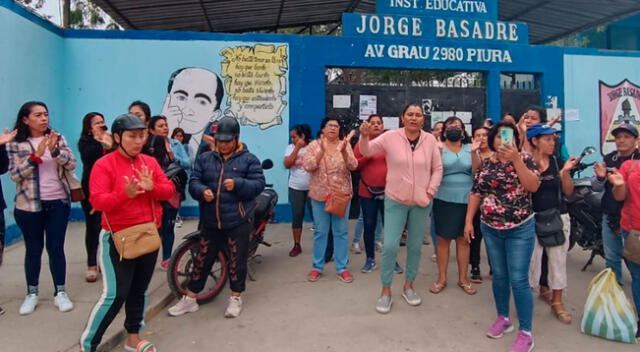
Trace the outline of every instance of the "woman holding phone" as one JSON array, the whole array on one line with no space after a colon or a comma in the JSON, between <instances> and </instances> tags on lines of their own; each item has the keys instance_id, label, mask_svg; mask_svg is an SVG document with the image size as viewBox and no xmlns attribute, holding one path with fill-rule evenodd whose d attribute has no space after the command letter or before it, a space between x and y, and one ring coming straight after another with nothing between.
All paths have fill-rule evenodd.
<instances>
[{"instance_id":1,"label":"woman holding phone","mask_svg":"<svg viewBox=\"0 0 640 352\"><path fill-rule=\"evenodd\" d=\"M515 330L509 316L509 299L512 291L514 296L519 322L519 332L515 341L509 350L516 352L530 352L535 344L531 333L532 329L533 300L528 278L529 265L535 244L535 222L530 193L536 192L540 186L539 175L536 164L530 155L521 153L514 142L519 140L519 135L515 125L505 122L500 122L491 129L488 138L488 146L496 153L488 159L484 160L475 175L465 220L465 236L469 242L475 237L473 221L476 211L481 210L481 228L485 241L493 273L492 289L498 317L486 333L489 338L501 338L504 334Z\"/></svg>"}]
</instances>

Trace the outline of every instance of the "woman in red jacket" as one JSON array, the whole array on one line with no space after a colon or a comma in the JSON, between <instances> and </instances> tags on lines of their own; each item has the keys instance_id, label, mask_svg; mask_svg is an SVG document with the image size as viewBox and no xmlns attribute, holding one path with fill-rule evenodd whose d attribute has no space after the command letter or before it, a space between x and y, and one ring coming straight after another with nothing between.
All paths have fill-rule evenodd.
<instances>
[{"instance_id":1,"label":"woman in red jacket","mask_svg":"<svg viewBox=\"0 0 640 352\"><path fill-rule=\"evenodd\" d=\"M358 162L358 168L361 174L358 193L363 214L364 230L364 238L365 250L367 259L360 272L367 273L372 271L376 268L375 255L375 233L378 216L384 213L384 192L386 181L387 166L384 152L368 157L363 156L358 145L355 145L354 154ZM372 114L368 119L370 127L370 140L374 139L384 132L384 128L382 117L376 114Z\"/></svg>"},{"instance_id":2,"label":"woman in red jacket","mask_svg":"<svg viewBox=\"0 0 640 352\"><path fill-rule=\"evenodd\" d=\"M126 315L124 326L129 335L124 350L135 352L156 352L155 346L147 341L140 340L139 332L143 325L146 292L153 273L158 253L157 250L133 259L122 259L114 246L111 235L113 231L119 231L137 225L154 221L159 228L162 217L161 201L168 200L174 192L174 185L166 177L155 158L141 154L145 139L146 127L136 115L126 114L117 117L112 126L112 131L117 151L104 156L95 163L90 178L90 202L95 209L103 213L98 256L98 262L103 275L104 288L103 293L93 309L80 343L82 351L95 351L98 346L105 331L126 301L125 311Z\"/></svg>"}]
</instances>

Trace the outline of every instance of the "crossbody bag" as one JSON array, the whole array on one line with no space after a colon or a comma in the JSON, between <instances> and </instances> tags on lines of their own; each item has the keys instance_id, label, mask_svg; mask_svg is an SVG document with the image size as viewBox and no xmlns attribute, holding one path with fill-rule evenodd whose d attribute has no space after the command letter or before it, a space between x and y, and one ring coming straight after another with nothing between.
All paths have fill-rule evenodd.
<instances>
[{"instance_id":1,"label":"crossbody bag","mask_svg":"<svg viewBox=\"0 0 640 352\"><path fill-rule=\"evenodd\" d=\"M558 207L556 207L535 213L537 239L540 245L544 247L554 247L563 245L566 240L564 232L560 209L562 198L561 194L562 182L560 171L556 158L552 157L556 168L559 185L557 192L558 203Z\"/></svg>"}]
</instances>

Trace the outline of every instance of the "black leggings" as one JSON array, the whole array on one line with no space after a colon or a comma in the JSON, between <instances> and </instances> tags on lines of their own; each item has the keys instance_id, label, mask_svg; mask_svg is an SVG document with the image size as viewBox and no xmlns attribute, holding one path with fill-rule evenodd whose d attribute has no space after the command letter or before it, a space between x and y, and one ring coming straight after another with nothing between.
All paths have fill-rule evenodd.
<instances>
[{"instance_id":1,"label":"black leggings","mask_svg":"<svg viewBox=\"0 0 640 352\"><path fill-rule=\"evenodd\" d=\"M91 213L92 207L86 198L81 203L85 218L85 244L87 255L87 266L97 266L97 250L99 242L99 237L101 230L101 212L95 211L92 215Z\"/></svg>"},{"instance_id":2,"label":"black leggings","mask_svg":"<svg viewBox=\"0 0 640 352\"><path fill-rule=\"evenodd\" d=\"M113 244L110 231L102 231L100 235L100 246L98 251L100 268L102 272L104 289L101 297L94 307L81 338L81 349L86 352L95 351L100 343L104 333L124 304L126 316L124 326L129 335L139 333L143 325L147 295L147 290L153 274L158 253L158 250L134 259L121 259Z\"/></svg>"},{"instance_id":3,"label":"black leggings","mask_svg":"<svg viewBox=\"0 0 640 352\"><path fill-rule=\"evenodd\" d=\"M230 288L232 292L244 292L247 272L248 249L249 237L253 229L252 224L247 222L234 228L222 230L212 229L203 227L201 231L202 235L200 242L200 253L195 257L194 264L194 268L188 288L191 292L198 293L203 290L212 267L218 256L218 252L228 246L229 257L228 262Z\"/></svg>"},{"instance_id":4,"label":"black leggings","mask_svg":"<svg viewBox=\"0 0 640 352\"><path fill-rule=\"evenodd\" d=\"M308 191L302 191L289 188L289 200L292 210L292 229L301 229L304 221L305 209L309 208L309 213L312 214L311 208L311 204L310 200L308 196Z\"/></svg>"},{"instance_id":5,"label":"black leggings","mask_svg":"<svg viewBox=\"0 0 640 352\"><path fill-rule=\"evenodd\" d=\"M470 246L470 264L472 268L480 267L481 253L481 249L482 235L480 223L480 216L479 211L474 218L474 237L471 241Z\"/></svg>"}]
</instances>

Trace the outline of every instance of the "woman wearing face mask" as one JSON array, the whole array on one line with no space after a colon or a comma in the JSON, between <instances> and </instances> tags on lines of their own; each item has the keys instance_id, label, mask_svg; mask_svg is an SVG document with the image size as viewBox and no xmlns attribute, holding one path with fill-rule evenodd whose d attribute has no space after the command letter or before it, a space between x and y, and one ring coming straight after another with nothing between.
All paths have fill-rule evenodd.
<instances>
[{"instance_id":1,"label":"woman wearing face mask","mask_svg":"<svg viewBox=\"0 0 640 352\"><path fill-rule=\"evenodd\" d=\"M443 137L444 145L442 151L443 177L438 192L435 196L433 210L436 232L438 237L437 246L437 261L439 273L438 280L430 286L430 291L435 294L439 293L447 286L447 270L449 259L450 241L456 241L456 255L458 266L458 285L465 293L472 295L476 293L476 289L470 283L467 274L467 270L469 263L469 243L464 236L464 221L467 209L467 202L473 182L472 173L472 164L470 140L466 134L462 120L457 117L453 116L445 120Z\"/></svg>"},{"instance_id":2,"label":"woman wearing face mask","mask_svg":"<svg viewBox=\"0 0 640 352\"><path fill-rule=\"evenodd\" d=\"M188 170L190 166L190 160L183 147L179 142L168 138L168 134L169 130L166 117L162 116L153 116L148 123L150 135L144 148L142 153L152 156L156 159L163 170L167 171L171 164L176 164L183 169ZM163 214L161 230L162 244L162 261L159 267L163 270L167 270L172 251L175 235L174 231L175 221L182 198L183 198L184 188L176 190L170 201L162 203L163 210Z\"/></svg>"},{"instance_id":3,"label":"woman wearing face mask","mask_svg":"<svg viewBox=\"0 0 640 352\"><path fill-rule=\"evenodd\" d=\"M421 299L415 291L413 286L418 270L422 247L426 220L433 197L437 193L442 177L442 167L441 154L434 136L422 130L424 123L424 113L421 105L411 104L406 106L401 115L404 127L383 134L371 141L371 127L367 121L360 126L361 137L359 143L361 154L370 157L384 152L387 168L384 207L384 239L381 270L382 291L375 308L381 315L391 311L391 286L395 263L402 233L406 225L408 229L407 244L407 261L402 296L409 305L416 306L421 304Z\"/></svg>"},{"instance_id":4,"label":"woman wearing face mask","mask_svg":"<svg viewBox=\"0 0 640 352\"><path fill-rule=\"evenodd\" d=\"M70 191L66 183L61 181L59 174L62 170L73 171L76 166L76 161L65 138L49 127L49 115L47 106L40 102L26 102L19 110L15 125L17 132L15 139L8 146L10 178L16 182L16 193L14 214L16 222L23 234L26 249L25 260L25 267L27 286L27 295L19 311L21 315L32 314L38 303L38 289L42 252L45 247L49 256L49 266L53 279L55 291L54 305L62 312L71 311L74 306L65 292L66 264L64 245L70 207Z\"/></svg>"},{"instance_id":5,"label":"woman wearing face mask","mask_svg":"<svg viewBox=\"0 0 640 352\"><path fill-rule=\"evenodd\" d=\"M93 167L90 178L91 197L90 202L95 209L103 213L98 259L103 276L104 289L100 298L94 307L80 341L80 350L86 352L94 352L100 344L103 335L124 304L126 317L123 325L128 333L124 351L135 352L156 352L155 346L151 343L141 339L139 334L144 325L147 290L153 274L157 256L157 250L132 259L123 259L116 249L111 234L141 224L152 222L159 227L162 216L162 208L159 202L168 200L175 191L174 186L164 175L162 170L155 159L141 153L145 142L145 132L147 128L137 116L130 114L124 114L116 118L111 129L116 147L115 151L106 155L98 160Z\"/></svg>"},{"instance_id":6,"label":"woman wearing face mask","mask_svg":"<svg viewBox=\"0 0 640 352\"><path fill-rule=\"evenodd\" d=\"M97 251L99 240L101 212L95 211L91 205L90 200L89 178L92 169L96 161L111 150L113 142L112 137L107 131L103 115L96 112L90 112L83 117L83 127L80 138L78 143L78 147L83 165L83 170L81 182L85 197L81 204L85 217L85 243L87 254L87 270L85 276L86 282L95 282L98 276L97 257Z\"/></svg>"}]
</instances>

